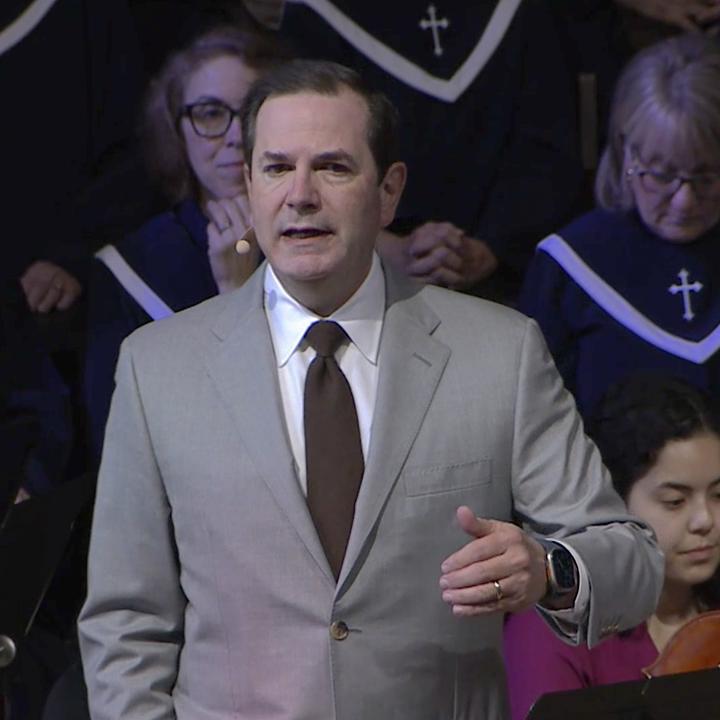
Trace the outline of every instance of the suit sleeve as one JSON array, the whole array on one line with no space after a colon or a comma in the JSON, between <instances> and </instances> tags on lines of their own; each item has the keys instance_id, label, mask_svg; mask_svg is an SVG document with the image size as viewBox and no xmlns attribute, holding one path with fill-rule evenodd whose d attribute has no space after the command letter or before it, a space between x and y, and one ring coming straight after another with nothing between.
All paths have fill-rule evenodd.
<instances>
[{"instance_id":1,"label":"suit sleeve","mask_svg":"<svg viewBox=\"0 0 720 720\"><path fill-rule=\"evenodd\" d=\"M623 502L613 489L609 474L602 464L598 450L585 435L582 422L571 396L565 389L536 324L529 320L519 359L519 375L515 409L512 464L514 511L527 529L541 535L561 538L581 556L588 570L590 589L589 614L568 639L574 643L585 642L592 646L606 635L638 625L655 609L663 579L663 560L649 528L628 514Z\"/></svg>"},{"instance_id":2,"label":"suit sleeve","mask_svg":"<svg viewBox=\"0 0 720 720\"><path fill-rule=\"evenodd\" d=\"M79 619L79 636L92 720L140 719L145 720L171 720L174 716L171 694L174 685L182 636L186 600L180 588L179 565L172 524L171 509L154 453L131 351L127 342L121 350L116 377L118 386L112 402L105 446L99 476L88 565L88 595Z\"/></svg>"},{"instance_id":3,"label":"suit sleeve","mask_svg":"<svg viewBox=\"0 0 720 720\"><path fill-rule=\"evenodd\" d=\"M563 269L545 252L537 250L526 274L518 303L518 309L535 320L541 329L548 347L568 389L575 394L576 388L575 378L577 365L576 352L576 340L565 311L565 303L568 299L567 292L568 278Z\"/></svg>"}]
</instances>

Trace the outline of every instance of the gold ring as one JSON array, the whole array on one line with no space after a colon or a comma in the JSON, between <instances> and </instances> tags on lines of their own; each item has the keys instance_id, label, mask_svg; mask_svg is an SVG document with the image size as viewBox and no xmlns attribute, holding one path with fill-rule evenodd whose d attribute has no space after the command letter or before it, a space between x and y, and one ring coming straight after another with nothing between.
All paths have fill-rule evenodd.
<instances>
[{"instance_id":1,"label":"gold ring","mask_svg":"<svg viewBox=\"0 0 720 720\"><path fill-rule=\"evenodd\" d=\"M493 583L495 589L497 602L499 602L503 600L504 596L504 594L501 586L499 581L495 580Z\"/></svg>"}]
</instances>

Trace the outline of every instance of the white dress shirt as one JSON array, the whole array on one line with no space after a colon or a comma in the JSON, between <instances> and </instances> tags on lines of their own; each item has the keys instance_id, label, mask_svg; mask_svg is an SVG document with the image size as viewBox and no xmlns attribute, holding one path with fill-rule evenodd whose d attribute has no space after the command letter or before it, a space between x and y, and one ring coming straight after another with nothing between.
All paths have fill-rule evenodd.
<instances>
[{"instance_id":1,"label":"white dress shirt","mask_svg":"<svg viewBox=\"0 0 720 720\"><path fill-rule=\"evenodd\" d=\"M363 454L367 459L379 376L378 357L385 307L385 282L383 272L377 255L373 254L370 272L356 293L341 307L328 317L320 317L293 299L283 287L270 265L266 268L264 282L264 305L276 358L279 383L287 429L298 478L303 492L307 492L304 428L304 386L308 368L316 353L303 337L310 325L319 320L332 320L342 326L351 341L342 344L335 357L351 388L357 411Z\"/></svg>"},{"instance_id":2,"label":"white dress shirt","mask_svg":"<svg viewBox=\"0 0 720 720\"><path fill-rule=\"evenodd\" d=\"M303 493L307 495L307 485L304 428L304 386L308 368L316 353L304 338L309 326L318 320L332 320L342 326L350 339L337 350L335 357L349 383L355 401L364 458L367 458L379 377L378 357L385 310L385 279L378 257L374 252L370 271L362 285L344 305L328 317L318 316L289 295L280 282L270 265L266 267L264 281L264 306L276 358L279 383L285 419L297 476ZM570 609L548 612L560 622L578 619L586 613L589 599L587 571L584 563L574 549L561 542L572 553L579 570L579 589L574 606Z\"/></svg>"}]
</instances>

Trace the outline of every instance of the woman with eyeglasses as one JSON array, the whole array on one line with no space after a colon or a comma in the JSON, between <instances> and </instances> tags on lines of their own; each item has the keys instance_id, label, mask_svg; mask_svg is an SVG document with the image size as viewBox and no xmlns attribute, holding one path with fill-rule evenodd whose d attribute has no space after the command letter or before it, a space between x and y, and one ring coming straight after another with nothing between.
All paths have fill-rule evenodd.
<instances>
[{"instance_id":1,"label":"woman with eyeglasses","mask_svg":"<svg viewBox=\"0 0 720 720\"><path fill-rule=\"evenodd\" d=\"M285 51L269 36L245 29L221 27L202 34L187 47L170 56L148 89L141 126L149 172L169 201L171 209L155 217L119 243L102 248L96 255L91 279L88 345L85 374L85 392L90 424L91 451L99 457L113 386L114 370L121 341L136 328L241 285L259 264L259 250L251 238L248 243L249 214L244 181L244 161L238 112L247 91L259 74L286 57Z\"/></svg>"},{"instance_id":2,"label":"woman with eyeglasses","mask_svg":"<svg viewBox=\"0 0 720 720\"><path fill-rule=\"evenodd\" d=\"M715 392L720 390L720 155L720 46L717 40L698 33L669 38L637 54L626 67L617 84L611 110L608 140L596 178L596 198L599 207L540 243L526 277L518 307L538 321L568 388L574 393L581 411L588 416L608 386L634 371L652 369L663 371Z\"/></svg>"},{"instance_id":3,"label":"woman with eyeglasses","mask_svg":"<svg viewBox=\"0 0 720 720\"><path fill-rule=\"evenodd\" d=\"M618 492L626 502L630 512L653 528L665 557L665 581L654 613L641 625L620 633L608 626L605 640L592 648L568 645L552 633L535 609L505 618L504 647L512 720L523 720L534 702L545 693L637 680L666 673L658 671L657 660L678 670L703 667L704 637L709 645L718 642L707 628L717 623L705 624L702 637L679 643L694 628L686 626L703 613L720 607L720 425L716 402L686 382L658 375L640 373L612 387L601 402L601 410L589 427ZM679 639L669 647L670 641L675 635Z\"/></svg>"}]
</instances>

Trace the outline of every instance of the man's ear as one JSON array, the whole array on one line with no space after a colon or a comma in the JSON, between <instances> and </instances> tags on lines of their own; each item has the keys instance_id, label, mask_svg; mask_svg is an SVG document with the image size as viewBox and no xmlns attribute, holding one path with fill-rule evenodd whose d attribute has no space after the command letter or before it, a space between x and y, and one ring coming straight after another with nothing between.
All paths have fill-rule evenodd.
<instances>
[{"instance_id":1,"label":"man's ear","mask_svg":"<svg viewBox=\"0 0 720 720\"><path fill-rule=\"evenodd\" d=\"M406 182L407 172L407 168L405 164L401 162L395 162L388 169L379 186L381 206L381 227L386 227L392 222Z\"/></svg>"}]
</instances>

